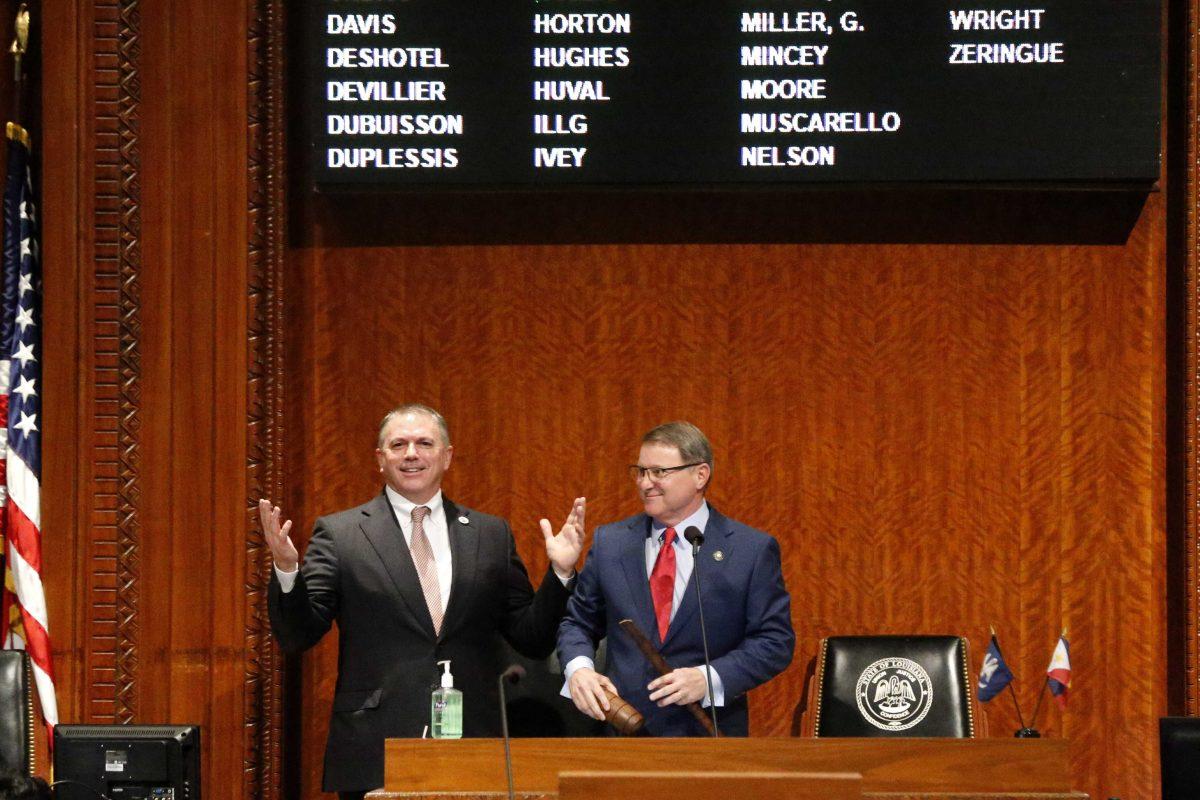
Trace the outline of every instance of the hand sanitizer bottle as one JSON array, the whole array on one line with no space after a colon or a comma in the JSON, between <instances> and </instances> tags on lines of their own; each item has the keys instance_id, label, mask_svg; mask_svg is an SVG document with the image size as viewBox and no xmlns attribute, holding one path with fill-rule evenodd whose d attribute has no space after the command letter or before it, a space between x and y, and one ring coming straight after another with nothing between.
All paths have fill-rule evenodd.
<instances>
[{"instance_id":1,"label":"hand sanitizer bottle","mask_svg":"<svg viewBox=\"0 0 1200 800\"><path fill-rule=\"evenodd\" d=\"M457 739L462 737L462 692L454 688L453 677L450 671L450 660L436 662L444 668L440 687L432 692L431 703L431 734L433 738Z\"/></svg>"}]
</instances>

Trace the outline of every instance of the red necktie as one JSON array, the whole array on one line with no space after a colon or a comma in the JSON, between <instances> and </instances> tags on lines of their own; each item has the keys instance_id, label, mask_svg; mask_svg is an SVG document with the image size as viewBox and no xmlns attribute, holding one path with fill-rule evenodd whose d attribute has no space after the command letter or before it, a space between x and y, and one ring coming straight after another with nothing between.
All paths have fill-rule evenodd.
<instances>
[{"instance_id":1,"label":"red necktie","mask_svg":"<svg viewBox=\"0 0 1200 800\"><path fill-rule=\"evenodd\" d=\"M659 552L650 577L650 587L661 641L665 640L670 623L676 570L676 556L672 546L677 533L673 527L666 529L662 546Z\"/></svg>"}]
</instances>

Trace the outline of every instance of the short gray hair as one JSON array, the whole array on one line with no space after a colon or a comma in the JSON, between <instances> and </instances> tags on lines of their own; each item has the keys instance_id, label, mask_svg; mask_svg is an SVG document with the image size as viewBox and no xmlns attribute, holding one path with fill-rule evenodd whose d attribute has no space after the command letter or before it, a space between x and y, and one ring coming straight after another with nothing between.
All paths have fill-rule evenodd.
<instances>
[{"instance_id":1,"label":"short gray hair","mask_svg":"<svg viewBox=\"0 0 1200 800\"><path fill-rule=\"evenodd\" d=\"M440 431L444 446L450 446L451 442L448 426L444 417L436 410L426 405L418 403L405 403L394 408L387 413L380 422L377 438L377 446L382 448L384 434L389 424L397 417L409 414L423 414L433 419L436 423Z\"/></svg>"},{"instance_id":2,"label":"short gray hair","mask_svg":"<svg viewBox=\"0 0 1200 800\"><path fill-rule=\"evenodd\" d=\"M662 424L652 429L643 436L641 444L656 443L675 447L685 463L701 462L707 464L712 471L714 464L712 449L709 441L701 430L692 423L680 420Z\"/></svg>"}]
</instances>

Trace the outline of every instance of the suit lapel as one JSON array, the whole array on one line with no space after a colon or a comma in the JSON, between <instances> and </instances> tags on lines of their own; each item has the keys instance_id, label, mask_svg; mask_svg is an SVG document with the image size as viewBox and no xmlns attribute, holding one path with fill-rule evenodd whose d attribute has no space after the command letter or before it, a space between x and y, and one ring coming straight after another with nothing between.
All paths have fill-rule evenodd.
<instances>
[{"instance_id":1,"label":"suit lapel","mask_svg":"<svg viewBox=\"0 0 1200 800\"><path fill-rule=\"evenodd\" d=\"M460 508L443 496L443 505L447 522L452 561L452 574L451 589L442 628L443 636L464 618L471 606L470 595L474 589L480 539L477 525L471 517L469 509Z\"/></svg>"},{"instance_id":2,"label":"suit lapel","mask_svg":"<svg viewBox=\"0 0 1200 800\"><path fill-rule=\"evenodd\" d=\"M405 539L385 494L381 493L366 509L360 527L368 541L379 557L409 613L431 640L435 638L433 624L410 552Z\"/></svg>"},{"instance_id":3,"label":"suit lapel","mask_svg":"<svg viewBox=\"0 0 1200 800\"><path fill-rule=\"evenodd\" d=\"M702 581L710 581L715 570L720 569L725 560L718 562L712 559L712 554L719 549L728 557L731 549L730 535L732 531L727 519L710 506L710 515L704 531L705 542L693 565L693 569L686 586L680 607L672 620L665 640L670 641L682 630L688 628L691 620L698 610L695 585L697 569L706 569Z\"/></svg>"},{"instance_id":4,"label":"suit lapel","mask_svg":"<svg viewBox=\"0 0 1200 800\"><path fill-rule=\"evenodd\" d=\"M635 621L644 633L654 642L659 642L656 619L649 587L649 577L646 571L645 541L650 531L650 518L641 513L630 521L628 531L624 537L619 557L636 613Z\"/></svg>"}]
</instances>

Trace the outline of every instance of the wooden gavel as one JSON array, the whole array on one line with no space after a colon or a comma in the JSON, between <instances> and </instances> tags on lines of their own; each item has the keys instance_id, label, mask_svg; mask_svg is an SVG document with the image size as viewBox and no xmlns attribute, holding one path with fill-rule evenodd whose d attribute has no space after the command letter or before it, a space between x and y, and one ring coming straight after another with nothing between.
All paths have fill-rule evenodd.
<instances>
[{"instance_id":1,"label":"wooden gavel","mask_svg":"<svg viewBox=\"0 0 1200 800\"><path fill-rule=\"evenodd\" d=\"M605 689L609 704L609 709L604 712L605 719L621 736L633 736L641 730L644 724L644 716L633 706L613 691Z\"/></svg>"},{"instance_id":2,"label":"wooden gavel","mask_svg":"<svg viewBox=\"0 0 1200 800\"><path fill-rule=\"evenodd\" d=\"M661 677L671 673L672 668L654 647L648 638L631 619L620 620L619 625L632 640L645 657L658 672ZM697 701L685 705L710 736L716 735L712 721Z\"/></svg>"}]
</instances>

